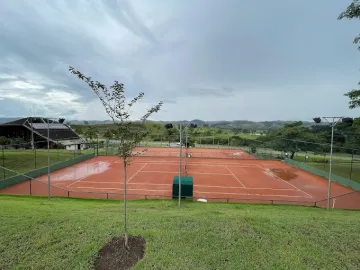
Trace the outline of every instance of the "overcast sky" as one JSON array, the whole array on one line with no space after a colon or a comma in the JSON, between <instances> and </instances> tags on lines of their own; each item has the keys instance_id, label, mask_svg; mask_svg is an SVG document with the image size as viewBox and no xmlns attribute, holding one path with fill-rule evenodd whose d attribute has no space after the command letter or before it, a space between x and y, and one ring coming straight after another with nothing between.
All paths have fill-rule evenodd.
<instances>
[{"instance_id":1,"label":"overcast sky","mask_svg":"<svg viewBox=\"0 0 360 270\"><path fill-rule=\"evenodd\" d=\"M68 71L69 64L96 80L108 85L117 80L124 83L129 98L141 91L145 92L144 100L135 107L134 118L140 117L146 108L163 100L164 105L160 113L154 115L153 120L190 120L194 119L211 120L310 120L315 116L358 116L359 110L348 110L348 99L342 94L356 87L359 80L360 53L352 42L354 38L360 31L358 21L337 20L338 15L348 6L350 0L305 0L301 1L279 0L131 0L1 0L0 8L0 116L26 116L34 114L50 117L64 117L68 119L108 119L104 109L92 90Z\"/></svg>"}]
</instances>

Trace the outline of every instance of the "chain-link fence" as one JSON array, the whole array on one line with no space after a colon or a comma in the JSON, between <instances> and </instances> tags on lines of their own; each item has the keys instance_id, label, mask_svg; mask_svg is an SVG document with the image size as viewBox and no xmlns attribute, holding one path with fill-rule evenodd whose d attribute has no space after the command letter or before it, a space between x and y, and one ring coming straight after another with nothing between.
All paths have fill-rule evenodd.
<instances>
[{"instance_id":1,"label":"chain-link fence","mask_svg":"<svg viewBox=\"0 0 360 270\"><path fill-rule=\"evenodd\" d=\"M51 197L80 198L86 198L110 200L123 200L124 196L124 192L110 192L100 191L94 192L69 189L46 183L33 178L27 175L23 175L24 179L18 184L7 187L0 190L0 194L19 195L48 196L50 191ZM240 195L237 197L206 197L207 202L241 203L255 204L296 205L325 208L327 207L327 199L319 200L303 200L287 199L245 198ZM360 210L360 191L354 191L343 194L330 197L331 209L347 209ZM139 194L130 192L126 195L128 200L158 199L162 200L167 199L172 199L172 196L167 194ZM198 197L188 197L187 200L197 201Z\"/></svg>"},{"instance_id":2,"label":"chain-link fence","mask_svg":"<svg viewBox=\"0 0 360 270\"><path fill-rule=\"evenodd\" d=\"M281 151L270 148L266 143L257 142L256 144L244 146L233 145L207 144L193 144L189 151L200 148L205 150L196 153L193 157L200 157L225 158L248 159L248 156L237 154L230 154L238 151L238 152L242 151L247 153L260 159L279 160L287 158L307 164L307 165L323 171L328 172L330 167L330 156L329 152L311 151L303 151L299 149L293 153L293 157L291 159L292 151ZM352 149L337 149L335 146L332 158L332 173L344 178L346 178L360 183L360 150ZM147 156L179 156L178 152L179 144L175 140L167 141L161 140L157 142L147 141L140 142L139 146L148 148ZM101 142L98 147L100 155L114 155L118 154L118 149L116 141ZM153 148L174 148L173 153L153 151ZM210 154L206 149L218 149L224 153L216 152ZM195 137L194 142L200 141L199 137ZM328 149L324 146L323 145L324 150ZM307 147L311 146L310 142Z\"/></svg>"},{"instance_id":3,"label":"chain-link fence","mask_svg":"<svg viewBox=\"0 0 360 270\"><path fill-rule=\"evenodd\" d=\"M29 144L2 146L0 150L0 180L8 179L17 175L26 175L32 177L36 175L27 175L28 172L48 167L48 157L50 164L55 170L57 165L87 154L102 155L118 155L118 142L114 141L99 141L80 145L57 148L52 144L49 150L46 143L37 143L33 147ZM289 159L290 151L279 151L259 145L255 148L252 146L226 146L218 147L213 145L209 145L200 149L190 147L189 152L193 151L192 158L235 158L227 153L236 153L242 151L262 159L276 160L283 159L290 161L287 163L296 162L295 166L326 178L330 159L329 154L325 153L299 151L294 153L293 159ZM352 180L359 179L357 178L360 163L358 152L354 151L350 154L335 152L333 158L333 180L354 189L358 189ZM66 190L61 190L57 187L52 187L60 192L57 196L54 190L54 196L77 197L94 197L95 195L105 199L118 199L123 195L108 193L95 193ZM28 181L21 182L24 189L29 190L25 193L36 195L46 195L46 184L40 183L33 178ZM173 157L179 157L179 148L173 148L169 153L168 149L163 148L157 151L159 147L156 143L152 144L146 142L139 144L149 148L148 152L150 156L155 155L163 156L174 153ZM354 198L359 199L359 192L355 192L338 196L333 204L335 208L348 208L347 203L353 207L348 198ZM256 200L262 203L298 204L325 207L326 202L307 201L305 202L273 200ZM231 202L238 201L247 202L247 198L207 198L211 201L226 201ZM135 198L154 198L159 195L143 195L131 194ZM41 186L40 191L36 190L34 185ZM183 155L185 156L186 152L184 148ZM159 196L159 198L164 198L167 196ZM184 159L184 167L187 166ZM163 147L171 148L168 145Z\"/></svg>"},{"instance_id":4,"label":"chain-link fence","mask_svg":"<svg viewBox=\"0 0 360 270\"><path fill-rule=\"evenodd\" d=\"M46 141L44 142L36 142L33 146L29 143L18 144L14 145L4 145L0 146L0 180L15 176L18 173L24 173L39 169L62 162L73 159L84 154L97 153L97 145L88 143L83 144L69 145L60 147L55 144L50 144L50 148L48 150Z\"/></svg>"}]
</instances>

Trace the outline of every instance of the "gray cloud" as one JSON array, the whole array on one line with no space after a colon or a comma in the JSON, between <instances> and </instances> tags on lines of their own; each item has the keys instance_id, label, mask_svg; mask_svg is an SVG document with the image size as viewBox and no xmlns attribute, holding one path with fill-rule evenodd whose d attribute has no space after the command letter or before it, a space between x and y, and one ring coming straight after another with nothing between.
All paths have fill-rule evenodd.
<instances>
[{"instance_id":1,"label":"gray cloud","mask_svg":"<svg viewBox=\"0 0 360 270\"><path fill-rule=\"evenodd\" d=\"M187 88L186 94L202 97L203 96L213 96L217 97L222 96L232 96L235 94L234 89L228 87L216 88L196 87L192 87L188 89Z\"/></svg>"},{"instance_id":2,"label":"gray cloud","mask_svg":"<svg viewBox=\"0 0 360 270\"><path fill-rule=\"evenodd\" d=\"M36 106L38 113L75 118L104 119L106 115L99 101L87 86L68 72L68 65L73 66L94 79L110 85L115 80L124 82L129 98L141 91L145 91L145 97L134 112L135 117L139 117L147 107L161 100L165 101L164 110L155 117L166 119L248 119L257 120L288 119L305 119L324 114L355 115L357 111L349 111L343 93L357 85L360 55L351 41L358 31L354 22L336 21L337 15L346 7L346 3L329 3L325 0L296 2L283 0L269 2L257 0L237 1L196 0L191 1L161 0L157 1L137 0L132 1L120 0L115 1L93 0L73 1L69 0L31 1L14 0L0 2L0 24L6 26L0 29L0 115L27 115L30 107Z\"/></svg>"}]
</instances>

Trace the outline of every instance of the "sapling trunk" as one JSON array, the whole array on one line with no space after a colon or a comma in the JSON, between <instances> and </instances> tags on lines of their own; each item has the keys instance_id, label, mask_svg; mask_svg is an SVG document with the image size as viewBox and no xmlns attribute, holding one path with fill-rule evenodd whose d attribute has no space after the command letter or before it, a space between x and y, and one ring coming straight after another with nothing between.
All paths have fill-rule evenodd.
<instances>
[{"instance_id":1,"label":"sapling trunk","mask_svg":"<svg viewBox=\"0 0 360 270\"><path fill-rule=\"evenodd\" d=\"M125 248L128 249L129 249L128 242L127 222L127 176L126 171L127 173L127 166L126 161L125 159L123 163L124 167L124 230Z\"/></svg>"}]
</instances>

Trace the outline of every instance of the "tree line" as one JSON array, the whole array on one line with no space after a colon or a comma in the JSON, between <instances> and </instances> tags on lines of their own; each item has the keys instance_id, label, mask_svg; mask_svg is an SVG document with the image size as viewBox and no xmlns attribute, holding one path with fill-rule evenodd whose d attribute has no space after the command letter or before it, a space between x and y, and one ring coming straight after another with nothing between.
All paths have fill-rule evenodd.
<instances>
[{"instance_id":1,"label":"tree line","mask_svg":"<svg viewBox=\"0 0 360 270\"><path fill-rule=\"evenodd\" d=\"M188 137L191 146L195 146L199 144L241 147L260 148L266 148L278 151L285 151L290 153L290 157L293 157L296 152L304 152L308 151L321 153L325 153L329 152L331 140L331 126L325 123L315 124L310 126L300 121L296 121L270 130L265 134L256 136L248 137L246 133L238 133L231 130L225 130L213 128L195 127L187 128L185 133ZM335 126L334 133L334 152L353 153L359 151L360 145L360 117L352 123L340 122ZM169 129L153 125L136 126L136 130L142 130L146 135L143 140L158 142L170 143L179 141L179 131L173 128ZM105 125L100 132L98 127L89 125L76 126L75 130L83 135L87 139L92 140L100 138L101 141L116 140L116 130L110 125Z\"/></svg>"}]
</instances>

